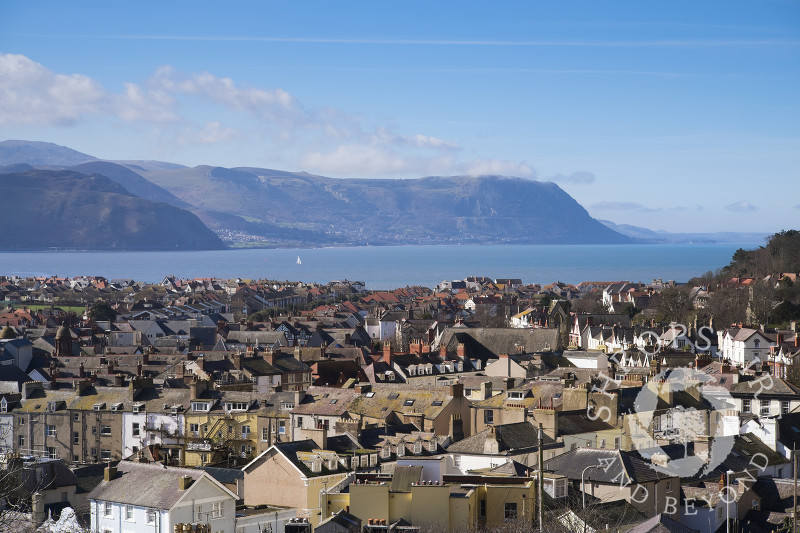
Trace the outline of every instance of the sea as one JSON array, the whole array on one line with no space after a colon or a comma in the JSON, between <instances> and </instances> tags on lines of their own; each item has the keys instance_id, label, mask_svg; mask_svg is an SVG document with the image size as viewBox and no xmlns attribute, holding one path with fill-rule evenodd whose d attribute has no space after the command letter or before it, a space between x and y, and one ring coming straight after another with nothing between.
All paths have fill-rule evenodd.
<instances>
[{"instance_id":1,"label":"sea","mask_svg":"<svg viewBox=\"0 0 800 533\"><path fill-rule=\"evenodd\" d=\"M728 265L734 252L739 248L752 249L758 245L750 244L639 244L617 245L507 245L399 246L281 249L230 249L214 251L138 252L80 252L74 251L0 252L0 275L73 277L83 275L102 276L108 279L124 278L148 282L160 282L167 274L182 278L263 279L327 283L334 280L364 281L370 291L417 285L432 287L445 280L458 280L470 276L484 276L492 278L519 278L525 284L561 282L576 284L583 281L635 281L649 282L657 278L682 282Z\"/></svg>"}]
</instances>

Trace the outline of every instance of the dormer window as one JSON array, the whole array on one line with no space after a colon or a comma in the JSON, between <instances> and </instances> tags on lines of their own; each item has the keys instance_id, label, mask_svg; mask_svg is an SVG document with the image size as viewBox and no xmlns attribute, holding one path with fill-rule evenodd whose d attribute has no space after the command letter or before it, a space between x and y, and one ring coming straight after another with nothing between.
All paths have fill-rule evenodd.
<instances>
[{"instance_id":1,"label":"dormer window","mask_svg":"<svg viewBox=\"0 0 800 533\"><path fill-rule=\"evenodd\" d=\"M383 459L387 459L391 457L391 446L387 444L381 449L381 456Z\"/></svg>"},{"instance_id":2,"label":"dormer window","mask_svg":"<svg viewBox=\"0 0 800 533\"><path fill-rule=\"evenodd\" d=\"M2 397L2 399L0 399L0 412L5 413L7 412L8 407L8 403L5 397Z\"/></svg>"},{"instance_id":3,"label":"dormer window","mask_svg":"<svg viewBox=\"0 0 800 533\"><path fill-rule=\"evenodd\" d=\"M138 414L144 410L144 404L142 403L137 403L132 406L132 411L134 414Z\"/></svg>"},{"instance_id":4,"label":"dormer window","mask_svg":"<svg viewBox=\"0 0 800 533\"><path fill-rule=\"evenodd\" d=\"M193 401L191 404L192 411L197 412L206 412L210 411L211 406L210 402L201 402Z\"/></svg>"},{"instance_id":5,"label":"dormer window","mask_svg":"<svg viewBox=\"0 0 800 533\"><path fill-rule=\"evenodd\" d=\"M170 412L171 416L177 416L178 414L179 409L178 406L173 406L170 408Z\"/></svg>"},{"instance_id":6,"label":"dormer window","mask_svg":"<svg viewBox=\"0 0 800 533\"><path fill-rule=\"evenodd\" d=\"M520 400L524 398L524 392L520 391L508 391L507 394L507 398L509 399L513 399Z\"/></svg>"},{"instance_id":7,"label":"dormer window","mask_svg":"<svg viewBox=\"0 0 800 533\"><path fill-rule=\"evenodd\" d=\"M116 404L112 404L111 409L112 412L116 412L122 409L123 405L122 403L114 403Z\"/></svg>"},{"instance_id":8,"label":"dormer window","mask_svg":"<svg viewBox=\"0 0 800 533\"><path fill-rule=\"evenodd\" d=\"M437 450L437 442L435 439L431 439L428 444L428 450L431 452L436 452Z\"/></svg>"},{"instance_id":9,"label":"dormer window","mask_svg":"<svg viewBox=\"0 0 800 533\"><path fill-rule=\"evenodd\" d=\"M246 411L248 408L248 402L225 402L225 411Z\"/></svg>"},{"instance_id":10,"label":"dormer window","mask_svg":"<svg viewBox=\"0 0 800 533\"><path fill-rule=\"evenodd\" d=\"M93 405L93 411L97 412L103 410L105 407L105 403L97 403Z\"/></svg>"},{"instance_id":11,"label":"dormer window","mask_svg":"<svg viewBox=\"0 0 800 533\"><path fill-rule=\"evenodd\" d=\"M421 454L422 450L422 442L421 440L417 440L414 444L414 454L418 455Z\"/></svg>"}]
</instances>

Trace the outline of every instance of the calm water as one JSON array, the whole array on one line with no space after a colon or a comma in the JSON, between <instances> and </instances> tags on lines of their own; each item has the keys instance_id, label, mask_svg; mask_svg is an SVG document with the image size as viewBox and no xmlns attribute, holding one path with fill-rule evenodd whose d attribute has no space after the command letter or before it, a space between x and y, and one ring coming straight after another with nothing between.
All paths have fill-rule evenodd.
<instances>
[{"instance_id":1,"label":"calm water","mask_svg":"<svg viewBox=\"0 0 800 533\"><path fill-rule=\"evenodd\" d=\"M362 280L371 289L395 288L410 285L434 286L443 280L461 279L474 275L496 278L520 278L524 283L577 282L592 280L624 280L649 282L654 278L671 279L681 282L728 264L734 251L740 247L752 248L756 245L707 244L683 245L565 245L417 246L294 249L257 249L187 252L68 252L0 253L0 275L56 275L61 276L94 275L158 282L167 274L180 277L253 278L323 282L339 279Z\"/></svg>"}]
</instances>

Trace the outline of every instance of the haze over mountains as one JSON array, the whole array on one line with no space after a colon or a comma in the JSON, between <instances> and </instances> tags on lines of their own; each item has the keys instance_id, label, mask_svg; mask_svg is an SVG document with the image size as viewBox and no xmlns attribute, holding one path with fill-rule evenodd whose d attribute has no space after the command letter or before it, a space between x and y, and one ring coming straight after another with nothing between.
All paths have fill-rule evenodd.
<instances>
[{"instance_id":1,"label":"haze over mountains","mask_svg":"<svg viewBox=\"0 0 800 533\"><path fill-rule=\"evenodd\" d=\"M31 209L17 208L6 230L18 237L1 245L5 249L34 249L52 247L89 249L213 249L223 245L205 226L229 243L242 242L267 246L302 246L500 243L529 244L611 244L640 242L592 218L582 206L555 184L500 176L464 177L431 177L401 180L334 179L305 173L246 167L231 169L204 165L191 168L171 163L152 161L104 161L55 144L26 141L0 141L0 163L5 194L12 194ZM96 220L84 212L98 209L104 204L116 206ZM57 226L63 237L56 241L40 233ZM109 231L93 232L85 225L98 221ZM143 231L151 236L142 240Z\"/></svg>"}]
</instances>

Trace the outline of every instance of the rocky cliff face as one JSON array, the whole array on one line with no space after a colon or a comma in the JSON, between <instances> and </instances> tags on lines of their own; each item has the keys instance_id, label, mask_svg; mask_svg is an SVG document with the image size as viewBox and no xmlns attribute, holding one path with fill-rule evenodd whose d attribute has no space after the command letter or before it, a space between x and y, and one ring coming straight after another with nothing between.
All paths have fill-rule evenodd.
<instances>
[{"instance_id":1,"label":"rocky cliff face","mask_svg":"<svg viewBox=\"0 0 800 533\"><path fill-rule=\"evenodd\" d=\"M120 185L103 176L66 171L29 170L25 172L0 174L0 210L3 214L2 237L0 241L0 250L28 250L49 248L95 250L191 250L224 248L222 241L193 214L172 206L135 197Z\"/></svg>"}]
</instances>

